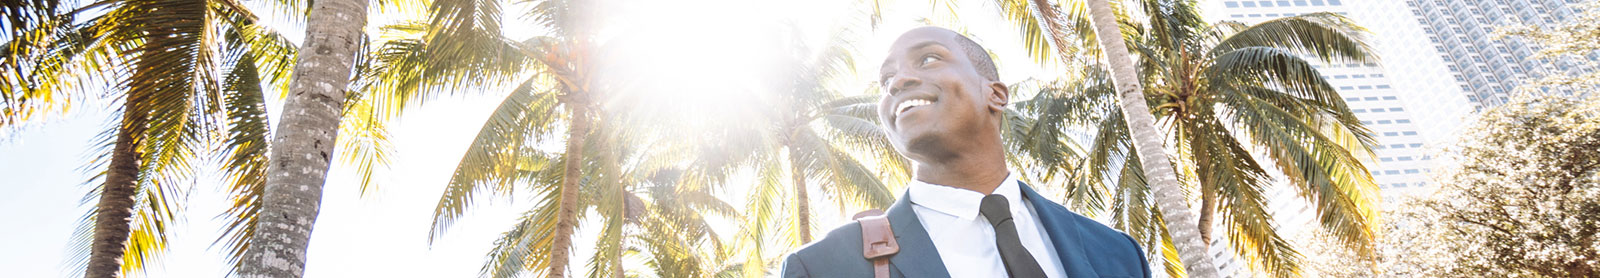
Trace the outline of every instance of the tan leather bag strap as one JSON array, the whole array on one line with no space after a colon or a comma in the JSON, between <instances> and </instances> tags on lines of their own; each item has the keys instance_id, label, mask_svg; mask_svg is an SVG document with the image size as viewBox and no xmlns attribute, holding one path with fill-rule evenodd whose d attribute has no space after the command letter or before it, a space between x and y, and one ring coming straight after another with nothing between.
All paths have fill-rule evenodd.
<instances>
[{"instance_id":1,"label":"tan leather bag strap","mask_svg":"<svg viewBox=\"0 0 1600 278\"><path fill-rule=\"evenodd\" d=\"M853 218L859 223L862 230L864 258L873 262L874 278L889 278L889 272L888 261L891 256L898 253L899 247L894 235L891 225L881 210L873 209L856 214Z\"/></svg>"}]
</instances>

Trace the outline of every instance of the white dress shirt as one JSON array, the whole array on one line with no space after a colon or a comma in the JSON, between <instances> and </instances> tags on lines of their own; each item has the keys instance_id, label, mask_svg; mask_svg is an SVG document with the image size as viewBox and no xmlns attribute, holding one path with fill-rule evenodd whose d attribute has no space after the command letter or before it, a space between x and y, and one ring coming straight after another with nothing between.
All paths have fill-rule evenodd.
<instances>
[{"instance_id":1,"label":"white dress shirt","mask_svg":"<svg viewBox=\"0 0 1600 278\"><path fill-rule=\"evenodd\" d=\"M980 202L985 195L975 191L912 180L906 189L915 213L928 233L950 277L1008 277L1006 269L998 250L993 226L980 213ZM1024 200L1020 186L1015 174L1008 174L1007 178L995 189L994 194L1003 195L1008 200L1021 243L1040 265L1049 278L1062 278L1067 277L1058 255L1038 218L1034 208Z\"/></svg>"}]
</instances>

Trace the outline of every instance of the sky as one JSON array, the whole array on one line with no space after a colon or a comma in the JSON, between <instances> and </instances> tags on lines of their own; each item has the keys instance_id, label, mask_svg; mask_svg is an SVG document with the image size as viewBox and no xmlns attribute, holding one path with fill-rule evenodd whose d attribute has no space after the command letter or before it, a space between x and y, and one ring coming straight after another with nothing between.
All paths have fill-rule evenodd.
<instances>
[{"instance_id":1,"label":"sky","mask_svg":"<svg viewBox=\"0 0 1600 278\"><path fill-rule=\"evenodd\" d=\"M325 187L322 210L313 232L305 277L475 277L493 240L510 226L531 203L505 199L479 203L431 246L426 242L432 211L463 151L504 92L504 88L482 88L477 92L451 95L412 109L390 126L398 153L391 168L378 174L378 190L364 197L359 194L352 168L336 164ZM97 134L105 130L110 119L110 103L102 100L80 106L67 114L0 137L0 198L0 266L6 277L67 277L70 237L80 217L91 207L79 202L90 186L84 184L93 171L83 170ZM888 1L884 22L875 32L865 26L867 10L854 0L786 1L806 4L761 7L785 12L815 37L825 37L839 26L852 27L859 50L857 77L842 81L852 86L870 86L887 45L901 31L922 25L921 19L968 32L997 55L1003 81L1012 82L1045 75L1051 71L1032 64L1022 51L1016 29L1001 19L991 2L974 3L956 7L967 26L949 26L941 6L927 6L928 1ZM203 173L190 188L183 223L177 224L173 242L161 263L148 269L148 277L220 277L229 269L220 246L211 246L224 224L216 218L226 207L224 187L208 173ZM686 24L732 24L701 19L733 12L697 9L730 3L722 0L703 0L680 11L660 13L684 17ZM840 224L846 213L816 199L819 230ZM585 262L593 243L580 232L573 262ZM277 19L281 32L298 41L301 34L295 23ZM741 34L707 33L700 36L737 42ZM508 24L507 34L531 33L531 26ZM399 20L398 16L377 16L369 30L381 23ZM268 104L274 120L282 102L273 99ZM732 196L729 203L743 203Z\"/></svg>"}]
</instances>

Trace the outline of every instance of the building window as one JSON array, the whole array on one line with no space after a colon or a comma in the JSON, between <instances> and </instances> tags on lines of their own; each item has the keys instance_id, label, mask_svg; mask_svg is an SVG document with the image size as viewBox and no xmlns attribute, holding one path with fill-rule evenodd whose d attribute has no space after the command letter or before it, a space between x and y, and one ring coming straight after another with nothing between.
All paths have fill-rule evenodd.
<instances>
[{"instance_id":1,"label":"building window","mask_svg":"<svg viewBox=\"0 0 1600 278\"><path fill-rule=\"evenodd\" d=\"M1256 2L1246 1L1241 3L1243 6L1244 7L1256 7Z\"/></svg>"},{"instance_id":2,"label":"building window","mask_svg":"<svg viewBox=\"0 0 1600 278\"><path fill-rule=\"evenodd\" d=\"M1398 170L1384 170L1384 174L1389 175L1396 175L1402 173Z\"/></svg>"},{"instance_id":3,"label":"building window","mask_svg":"<svg viewBox=\"0 0 1600 278\"><path fill-rule=\"evenodd\" d=\"M1408 145L1410 146L1408 147L1415 148L1419 148L1423 145L1419 143L1413 143Z\"/></svg>"},{"instance_id":4,"label":"building window","mask_svg":"<svg viewBox=\"0 0 1600 278\"><path fill-rule=\"evenodd\" d=\"M1399 161L1411 161L1414 159L1410 156L1403 156L1396 158Z\"/></svg>"},{"instance_id":5,"label":"building window","mask_svg":"<svg viewBox=\"0 0 1600 278\"><path fill-rule=\"evenodd\" d=\"M1389 120L1378 120L1380 121L1376 121L1380 124L1388 124L1393 123Z\"/></svg>"},{"instance_id":6,"label":"building window","mask_svg":"<svg viewBox=\"0 0 1600 278\"><path fill-rule=\"evenodd\" d=\"M1308 4L1306 0L1295 0L1294 3L1295 6L1307 6Z\"/></svg>"},{"instance_id":7,"label":"building window","mask_svg":"<svg viewBox=\"0 0 1600 278\"><path fill-rule=\"evenodd\" d=\"M1386 136L1399 136L1399 133L1395 132L1384 132L1383 135Z\"/></svg>"},{"instance_id":8,"label":"building window","mask_svg":"<svg viewBox=\"0 0 1600 278\"><path fill-rule=\"evenodd\" d=\"M1323 0L1310 0L1311 4L1314 6L1323 6L1324 4Z\"/></svg>"},{"instance_id":9,"label":"building window","mask_svg":"<svg viewBox=\"0 0 1600 278\"><path fill-rule=\"evenodd\" d=\"M1341 1L1339 0L1329 0L1327 1L1329 5L1335 5L1333 6L1341 5Z\"/></svg>"},{"instance_id":10,"label":"building window","mask_svg":"<svg viewBox=\"0 0 1600 278\"><path fill-rule=\"evenodd\" d=\"M1355 113L1364 113L1367 111L1364 109L1352 109L1352 112Z\"/></svg>"},{"instance_id":11,"label":"building window","mask_svg":"<svg viewBox=\"0 0 1600 278\"><path fill-rule=\"evenodd\" d=\"M1264 1L1259 1L1260 6L1263 7L1273 7L1273 3L1272 1L1268 1L1262 0Z\"/></svg>"},{"instance_id":12,"label":"building window","mask_svg":"<svg viewBox=\"0 0 1600 278\"><path fill-rule=\"evenodd\" d=\"M1389 146L1390 148L1394 148L1398 149L1402 148L1406 148L1406 145L1404 144L1394 144Z\"/></svg>"},{"instance_id":13,"label":"building window","mask_svg":"<svg viewBox=\"0 0 1600 278\"><path fill-rule=\"evenodd\" d=\"M1230 16L1233 18L1242 18L1246 17L1242 14L1234 14Z\"/></svg>"},{"instance_id":14,"label":"building window","mask_svg":"<svg viewBox=\"0 0 1600 278\"><path fill-rule=\"evenodd\" d=\"M1227 8L1235 8L1239 7L1239 4L1236 2L1232 1L1228 1L1224 3Z\"/></svg>"},{"instance_id":15,"label":"building window","mask_svg":"<svg viewBox=\"0 0 1600 278\"><path fill-rule=\"evenodd\" d=\"M1366 85L1361 85L1363 86L1358 86L1359 89L1366 90L1371 89L1374 87Z\"/></svg>"},{"instance_id":16,"label":"building window","mask_svg":"<svg viewBox=\"0 0 1600 278\"><path fill-rule=\"evenodd\" d=\"M1350 86L1343 86L1339 87L1339 90L1354 90L1354 87Z\"/></svg>"},{"instance_id":17,"label":"building window","mask_svg":"<svg viewBox=\"0 0 1600 278\"><path fill-rule=\"evenodd\" d=\"M1376 88L1381 89L1388 89L1392 87L1389 85L1377 85ZM1385 97L1385 99L1391 99L1394 97Z\"/></svg>"},{"instance_id":18,"label":"building window","mask_svg":"<svg viewBox=\"0 0 1600 278\"><path fill-rule=\"evenodd\" d=\"M1412 122L1408 119L1399 119L1394 121L1397 123L1410 123Z\"/></svg>"},{"instance_id":19,"label":"building window","mask_svg":"<svg viewBox=\"0 0 1600 278\"><path fill-rule=\"evenodd\" d=\"M1344 98L1345 101L1350 102L1358 101L1361 99L1359 98L1354 97Z\"/></svg>"},{"instance_id":20,"label":"building window","mask_svg":"<svg viewBox=\"0 0 1600 278\"><path fill-rule=\"evenodd\" d=\"M1403 132L1403 135L1418 135L1418 133L1414 131L1407 131Z\"/></svg>"},{"instance_id":21,"label":"building window","mask_svg":"<svg viewBox=\"0 0 1600 278\"><path fill-rule=\"evenodd\" d=\"M1380 100L1376 97L1364 97L1366 98L1362 98L1366 101L1373 101Z\"/></svg>"},{"instance_id":22,"label":"building window","mask_svg":"<svg viewBox=\"0 0 1600 278\"><path fill-rule=\"evenodd\" d=\"M1369 111L1376 112L1385 112L1387 111L1383 108L1374 108Z\"/></svg>"},{"instance_id":23,"label":"building window","mask_svg":"<svg viewBox=\"0 0 1600 278\"><path fill-rule=\"evenodd\" d=\"M1404 111L1402 108L1398 107L1395 107L1388 109L1393 112L1400 112Z\"/></svg>"},{"instance_id":24,"label":"building window","mask_svg":"<svg viewBox=\"0 0 1600 278\"><path fill-rule=\"evenodd\" d=\"M1333 75L1334 79L1346 79L1349 77L1346 75Z\"/></svg>"},{"instance_id":25,"label":"building window","mask_svg":"<svg viewBox=\"0 0 1600 278\"><path fill-rule=\"evenodd\" d=\"M1381 78L1385 76L1382 74L1371 74L1370 77L1375 78Z\"/></svg>"},{"instance_id":26,"label":"building window","mask_svg":"<svg viewBox=\"0 0 1600 278\"><path fill-rule=\"evenodd\" d=\"M1417 169L1407 169L1403 171L1405 172L1403 173L1410 174L1416 174L1421 172ZM1405 157L1408 158L1410 157Z\"/></svg>"}]
</instances>

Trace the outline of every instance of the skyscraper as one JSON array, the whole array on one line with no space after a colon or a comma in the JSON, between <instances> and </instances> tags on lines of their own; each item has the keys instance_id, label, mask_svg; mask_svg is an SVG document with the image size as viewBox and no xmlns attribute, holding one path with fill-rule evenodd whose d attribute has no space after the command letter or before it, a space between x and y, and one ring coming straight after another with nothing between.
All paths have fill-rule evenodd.
<instances>
[{"instance_id":1,"label":"skyscraper","mask_svg":"<svg viewBox=\"0 0 1600 278\"><path fill-rule=\"evenodd\" d=\"M1516 38L1497 39L1493 34L1495 28L1519 23L1540 26L1564 21L1574 17L1576 0L1407 0L1406 4L1414 20L1421 24L1429 41L1439 57L1447 62L1454 79L1478 109L1498 106L1508 100L1511 91L1527 81L1553 73L1593 72L1594 68L1567 58L1544 60L1533 58L1538 48ZM1600 62L1600 53L1589 53L1584 59ZM1569 89L1555 88L1555 93L1572 94Z\"/></svg>"}]
</instances>

